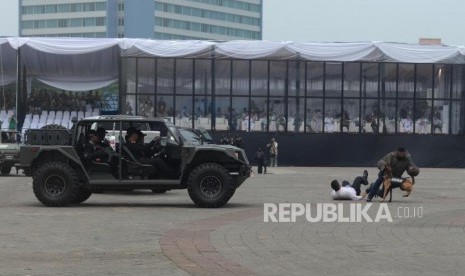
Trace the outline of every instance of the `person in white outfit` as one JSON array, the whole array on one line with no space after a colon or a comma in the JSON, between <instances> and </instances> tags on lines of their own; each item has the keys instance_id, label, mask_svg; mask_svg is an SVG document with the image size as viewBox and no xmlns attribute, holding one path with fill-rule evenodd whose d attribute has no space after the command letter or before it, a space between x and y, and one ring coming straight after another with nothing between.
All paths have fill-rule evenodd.
<instances>
[{"instance_id":1,"label":"person in white outfit","mask_svg":"<svg viewBox=\"0 0 465 276\"><path fill-rule=\"evenodd\" d=\"M272 138L271 141L267 146L269 148L270 156L270 167L277 167L278 149L278 144L275 139L276 138Z\"/></svg>"},{"instance_id":2,"label":"person in white outfit","mask_svg":"<svg viewBox=\"0 0 465 276\"><path fill-rule=\"evenodd\" d=\"M337 180L333 180L331 183L331 186L333 190L331 193L331 198L334 200L359 200L363 197L357 195L357 193L355 189L349 184L341 187L341 186Z\"/></svg>"}]
</instances>

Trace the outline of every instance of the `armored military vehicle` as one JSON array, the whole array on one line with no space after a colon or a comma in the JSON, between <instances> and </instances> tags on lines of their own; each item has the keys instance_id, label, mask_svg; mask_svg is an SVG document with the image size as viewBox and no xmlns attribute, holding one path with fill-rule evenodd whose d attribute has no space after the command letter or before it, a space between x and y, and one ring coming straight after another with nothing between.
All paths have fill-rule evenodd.
<instances>
[{"instance_id":1,"label":"armored military vehicle","mask_svg":"<svg viewBox=\"0 0 465 276\"><path fill-rule=\"evenodd\" d=\"M38 130L27 134L35 142L20 147L20 164L28 176L33 176L33 190L38 200L47 206L64 206L81 203L88 199L94 190L127 189L150 189L161 192L173 189L187 189L190 197L197 206L210 208L221 207L228 202L236 190L252 173L245 152L239 148L227 145L206 144L187 131L168 123L163 119L134 116L116 115L85 118L76 123L74 130ZM152 162L138 158L131 152L128 137L128 130L136 130L143 134L145 139L158 141L157 150L148 158L156 159L175 171L175 175L169 176ZM105 158L92 160L86 159L84 151L89 139L89 134L99 129L104 129L108 146L101 150L107 153Z\"/></svg>"}]
</instances>

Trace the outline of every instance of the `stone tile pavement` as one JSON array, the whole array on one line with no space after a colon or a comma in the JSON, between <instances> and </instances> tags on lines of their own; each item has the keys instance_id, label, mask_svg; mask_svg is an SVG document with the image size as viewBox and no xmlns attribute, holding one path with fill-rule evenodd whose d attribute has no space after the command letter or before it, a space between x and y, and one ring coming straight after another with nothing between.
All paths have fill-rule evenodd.
<instances>
[{"instance_id":1,"label":"stone tile pavement","mask_svg":"<svg viewBox=\"0 0 465 276\"><path fill-rule=\"evenodd\" d=\"M394 191L393 202L386 205L393 217L393 222L309 222L300 216L295 223L264 223L263 203L310 203L313 208L319 203L342 203L346 214L352 202L333 202L329 197L331 179L351 180L362 172L363 168L306 168L282 167L269 169L270 174L256 175L239 188L228 205L220 209L196 209L184 190L170 191L165 194L154 194L145 190L96 194L82 205L64 208L48 208L41 205L33 196L30 178L14 176L0 177L0 275L305 275L463 275L465 268L465 171L458 169L422 169L411 197L403 198L399 190ZM368 212L373 217L381 203L375 200ZM370 180L374 180L376 169L369 168ZM422 211L421 216L412 216L418 210ZM362 208L368 203L360 202Z\"/></svg>"}]
</instances>

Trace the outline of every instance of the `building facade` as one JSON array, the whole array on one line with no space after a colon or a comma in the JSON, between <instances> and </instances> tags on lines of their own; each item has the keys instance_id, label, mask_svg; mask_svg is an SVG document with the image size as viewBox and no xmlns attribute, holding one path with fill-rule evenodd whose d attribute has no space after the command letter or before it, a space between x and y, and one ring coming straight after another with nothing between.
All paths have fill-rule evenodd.
<instances>
[{"instance_id":1,"label":"building facade","mask_svg":"<svg viewBox=\"0 0 465 276\"><path fill-rule=\"evenodd\" d=\"M19 36L35 37L39 36L56 37L94 37L98 38L113 37L146 38L177 40L184 39L230 40L235 39L262 39L262 0L179 0L175 1L165 0L91 0L19 0Z\"/></svg>"}]
</instances>

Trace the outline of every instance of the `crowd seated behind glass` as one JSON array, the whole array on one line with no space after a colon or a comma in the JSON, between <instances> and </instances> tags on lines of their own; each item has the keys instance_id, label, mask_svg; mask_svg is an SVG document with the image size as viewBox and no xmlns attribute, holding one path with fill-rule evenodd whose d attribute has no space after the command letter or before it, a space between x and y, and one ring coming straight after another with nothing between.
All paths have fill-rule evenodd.
<instances>
[{"instance_id":1,"label":"crowd seated behind glass","mask_svg":"<svg viewBox=\"0 0 465 276\"><path fill-rule=\"evenodd\" d=\"M86 111L87 106L89 106L93 109L96 108L101 109L101 99L98 91L79 92L63 91L57 91L41 89L32 89L31 93L28 98L28 114L40 114L44 111Z\"/></svg>"},{"instance_id":2,"label":"crowd seated behind glass","mask_svg":"<svg viewBox=\"0 0 465 276\"><path fill-rule=\"evenodd\" d=\"M404 133L412 133L413 131L413 122L411 118L409 116L408 118L404 118L400 120L400 128L399 132Z\"/></svg>"}]
</instances>

